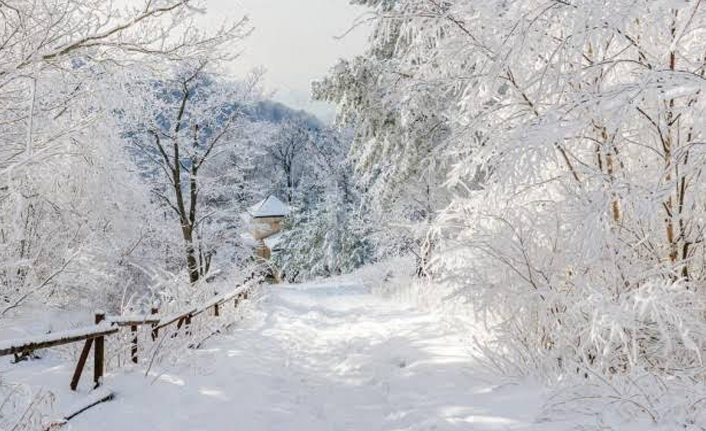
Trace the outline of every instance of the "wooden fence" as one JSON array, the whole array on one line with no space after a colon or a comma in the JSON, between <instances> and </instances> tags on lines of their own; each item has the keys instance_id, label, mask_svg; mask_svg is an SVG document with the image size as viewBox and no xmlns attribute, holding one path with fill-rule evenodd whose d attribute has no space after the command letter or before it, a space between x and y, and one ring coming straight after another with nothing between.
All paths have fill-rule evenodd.
<instances>
[{"instance_id":1,"label":"wooden fence","mask_svg":"<svg viewBox=\"0 0 706 431\"><path fill-rule=\"evenodd\" d=\"M236 309L241 300L247 299L254 285L247 283L226 294L216 296L202 305L173 315L160 316L158 308L152 308L151 314L142 316L107 316L102 312L96 312L95 317L95 324L91 326L24 339L8 340L0 343L0 356L13 355L17 358L23 355L28 355L37 350L85 341L75 370L70 384L71 390L76 390L86 362L92 349L94 362L94 381L95 387L99 387L104 373L105 361L105 337L118 333L120 328L129 327L132 334L131 347L131 359L133 363L138 363L138 326L150 326L152 341L156 340L160 330L174 324L178 330L184 327L186 333L189 333L191 323L193 318L213 308L213 316L218 317L221 313L221 307L232 301Z\"/></svg>"}]
</instances>

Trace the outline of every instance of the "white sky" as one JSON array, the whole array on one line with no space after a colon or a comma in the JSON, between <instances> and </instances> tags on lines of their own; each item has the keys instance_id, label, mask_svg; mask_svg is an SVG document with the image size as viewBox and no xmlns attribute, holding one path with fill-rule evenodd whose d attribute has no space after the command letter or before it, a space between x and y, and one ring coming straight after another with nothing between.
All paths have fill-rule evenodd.
<instances>
[{"instance_id":1,"label":"white sky","mask_svg":"<svg viewBox=\"0 0 706 431\"><path fill-rule=\"evenodd\" d=\"M367 36L367 28L357 28L342 39L335 39L350 29L354 22L365 10L348 4L348 0L207 0L209 22L220 23L225 18L234 18L248 15L255 30L243 46L244 52L232 67L233 72L240 74L260 65L266 69L265 84L268 89L276 91L273 98L297 109L306 109L327 121L331 119L334 110L330 105L310 101L310 83L326 74L339 58L350 58L363 52Z\"/></svg>"}]
</instances>

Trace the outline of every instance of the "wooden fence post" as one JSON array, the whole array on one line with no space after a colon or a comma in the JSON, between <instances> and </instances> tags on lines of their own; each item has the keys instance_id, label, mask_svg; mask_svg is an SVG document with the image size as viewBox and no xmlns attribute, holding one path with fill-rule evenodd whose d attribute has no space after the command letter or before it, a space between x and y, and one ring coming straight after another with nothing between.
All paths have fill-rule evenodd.
<instances>
[{"instance_id":1,"label":"wooden fence post","mask_svg":"<svg viewBox=\"0 0 706 431\"><path fill-rule=\"evenodd\" d=\"M233 298L236 309L240 301L248 296L249 290L237 290L215 301L211 300L204 306L193 308L185 313L174 317L154 317L150 319L145 316L133 318L129 316L115 317L110 318L110 324L103 324L106 320L106 315L104 311L96 311L94 317L95 326L91 326L72 331L65 331L39 337L8 346L4 344L0 347L0 356L23 354L24 352L78 342L86 340L70 382L70 388L75 391L78 386L83 370L92 349L94 354L94 388L101 386L105 371L105 338L109 335L118 333L121 327L131 326L131 358L133 363L138 363L139 345L139 325L151 325L151 335L154 341L158 336L158 332L161 327L166 327L176 322L177 331L170 335L175 338L183 326L187 335L192 335L191 324L194 317L205 312L212 304L216 318L220 316L220 305L225 304L229 298ZM151 315L157 315L160 311L154 305L151 309Z\"/></svg>"},{"instance_id":2,"label":"wooden fence post","mask_svg":"<svg viewBox=\"0 0 706 431\"><path fill-rule=\"evenodd\" d=\"M186 315L185 322L185 334L188 336L192 335L191 334L191 329L192 317L191 313L190 313Z\"/></svg>"},{"instance_id":3,"label":"wooden fence post","mask_svg":"<svg viewBox=\"0 0 706 431\"><path fill-rule=\"evenodd\" d=\"M71 390L75 391L76 390L84 367L92 346L93 344L93 339L87 339L85 343L75 370L70 384Z\"/></svg>"},{"instance_id":4,"label":"wooden fence post","mask_svg":"<svg viewBox=\"0 0 706 431\"><path fill-rule=\"evenodd\" d=\"M99 387L104 373L104 344L105 336L100 336L95 339L94 348L94 379L95 387ZM95 322L97 326L99 324L105 320L105 314L102 310L95 313Z\"/></svg>"},{"instance_id":5,"label":"wooden fence post","mask_svg":"<svg viewBox=\"0 0 706 431\"><path fill-rule=\"evenodd\" d=\"M138 362L138 338L137 325L131 325L131 331L133 336L131 348L131 358L133 363L137 364Z\"/></svg>"},{"instance_id":6,"label":"wooden fence post","mask_svg":"<svg viewBox=\"0 0 706 431\"><path fill-rule=\"evenodd\" d=\"M176 329L176 331L172 334L172 338L174 338L178 336L180 330L184 324L185 318L186 317L180 317L177 322Z\"/></svg>"},{"instance_id":7,"label":"wooden fence post","mask_svg":"<svg viewBox=\"0 0 706 431\"><path fill-rule=\"evenodd\" d=\"M153 341L154 341L158 338L158 334L159 330L157 328L157 323L152 324L153 328L151 335ZM156 307L152 307L151 310L151 314L154 315L158 314L158 308Z\"/></svg>"}]
</instances>

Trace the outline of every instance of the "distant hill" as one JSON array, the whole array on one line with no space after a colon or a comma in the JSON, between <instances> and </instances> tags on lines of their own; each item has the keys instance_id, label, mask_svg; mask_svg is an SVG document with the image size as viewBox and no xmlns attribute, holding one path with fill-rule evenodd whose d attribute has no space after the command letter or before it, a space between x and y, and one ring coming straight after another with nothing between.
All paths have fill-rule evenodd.
<instances>
[{"instance_id":1,"label":"distant hill","mask_svg":"<svg viewBox=\"0 0 706 431\"><path fill-rule=\"evenodd\" d=\"M254 107L247 109L247 114L252 120L257 122L262 121L277 123L293 120L299 120L304 122L312 129L319 130L324 127L323 122L313 115L303 110L296 110L281 103L269 100L258 102Z\"/></svg>"},{"instance_id":2,"label":"distant hill","mask_svg":"<svg viewBox=\"0 0 706 431\"><path fill-rule=\"evenodd\" d=\"M289 121L300 121L307 125L310 130L316 133L326 128L325 124L314 115L306 111L291 108L282 103L270 100L263 100L250 107L244 107L244 115L251 121L258 123L268 123L279 124ZM148 176L159 176L160 172L158 167L153 164L152 159L161 157L156 147L148 144L144 150L132 146L128 151L135 157L136 164L141 168L143 175ZM126 140L136 142L145 137L134 131L126 131L123 135ZM160 116L154 120L166 131L172 127L168 119ZM180 97L179 93L162 92L162 97L168 100L172 97ZM238 103L233 103L224 111L229 112L238 109ZM201 134L205 137L211 133L211 129L202 129ZM161 88L160 83L155 83L156 88ZM207 81L204 85L210 85Z\"/></svg>"}]
</instances>

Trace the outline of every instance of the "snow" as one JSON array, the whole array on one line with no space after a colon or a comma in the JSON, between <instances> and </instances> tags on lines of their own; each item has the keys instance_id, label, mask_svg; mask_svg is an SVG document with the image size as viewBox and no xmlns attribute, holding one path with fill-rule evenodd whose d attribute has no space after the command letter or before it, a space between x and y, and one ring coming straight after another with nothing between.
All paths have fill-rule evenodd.
<instances>
[{"instance_id":1,"label":"snow","mask_svg":"<svg viewBox=\"0 0 706 431\"><path fill-rule=\"evenodd\" d=\"M259 245L259 241L254 238L251 233L247 232L244 232L240 234L240 238L244 247L246 247L253 248L258 246Z\"/></svg>"},{"instance_id":2,"label":"snow","mask_svg":"<svg viewBox=\"0 0 706 431\"><path fill-rule=\"evenodd\" d=\"M271 217L283 217L289 215L289 208L275 196L270 195L265 199L248 209L248 211L252 217L258 218Z\"/></svg>"},{"instance_id":3,"label":"snow","mask_svg":"<svg viewBox=\"0 0 706 431\"><path fill-rule=\"evenodd\" d=\"M94 323L94 312L87 310L75 308L63 309L54 308L39 304L32 304L23 308L21 313L19 309L4 319L0 325L0 340L30 338L36 335L68 330L84 326L88 326Z\"/></svg>"},{"instance_id":4,"label":"snow","mask_svg":"<svg viewBox=\"0 0 706 431\"><path fill-rule=\"evenodd\" d=\"M98 325L94 325L68 330L37 335L30 337L0 340L0 351L8 350L25 346L42 344L54 342L66 339L81 337L86 337L95 334L103 333L112 329L110 323L106 322Z\"/></svg>"},{"instance_id":5,"label":"snow","mask_svg":"<svg viewBox=\"0 0 706 431\"><path fill-rule=\"evenodd\" d=\"M277 246L278 246L282 239L282 232L275 234L263 239L263 240L265 244L269 249L273 251L277 250Z\"/></svg>"},{"instance_id":6,"label":"snow","mask_svg":"<svg viewBox=\"0 0 706 431\"><path fill-rule=\"evenodd\" d=\"M112 324L121 324L135 322L141 322L146 323L155 321L159 320L159 316L151 314L149 315L130 315L108 316L106 319L106 321Z\"/></svg>"},{"instance_id":7,"label":"snow","mask_svg":"<svg viewBox=\"0 0 706 431\"><path fill-rule=\"evenodd\" d=\"M62 418L71 418L80 414L98 403L105 402L111 400L114 396L113 392L107 388L101 387L93 391L85 398L72 405L66 410L62 416Z\"/></svg>"},{"instance_id":8,"label":"snow","mask_svg":"<svg viewBox=\"0 0 706 431\"><path fill-rule=\"evenodd\" d=\"M196 313L202 312L216 305L216 304L220 304L235 298L235 296L245 292L252 288L252 285L246 284L247 285L240 286L229 292L222 294L218 294L213 298L197 308Z\"/></svg>"},{"instance_id":9,"label":"snow","mask_svg":"<svg viewBox=\"0 0 706 431\"><path fill-rule=\"evenodd\" d=\"M202 349L186 351L178 363L170 367L151 371L147 379L137 366L119 371L109 369L105 379L107 385L115 394L115 399L91 408L69 422L71 431L94 430L216 430L220 429L269 430L469 430L481 431L512 430L558 431L568 429L567 424L538 422L544 393L536 384L506 381L483 371L474 361L468 349L468 335L438 314L421 310L371 294L369 289L351 281L330 283L266 287L266 296L255 312L230 332L207 341ZM74 363L55 362L50 359L0 367L3 377L13 382L49 386L59 397L59 412L85 398L85 393L70 393L67 388Z\"/></svg>"}]
</instances>

